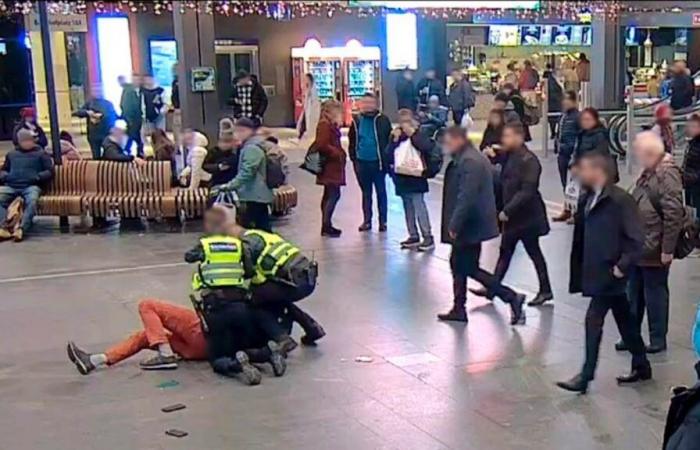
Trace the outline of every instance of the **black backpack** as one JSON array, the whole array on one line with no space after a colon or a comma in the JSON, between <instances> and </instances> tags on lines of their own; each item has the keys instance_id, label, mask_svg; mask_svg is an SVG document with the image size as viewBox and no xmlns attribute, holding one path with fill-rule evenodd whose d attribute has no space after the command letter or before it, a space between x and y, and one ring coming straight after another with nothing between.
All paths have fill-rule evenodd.
<instances>
[{"instance_id":1,"label":"black backpack","mask_svg":"<svg viewBox=\"0 0 700 450\"><path fill-rule=\"evenodd\" d=\"M684 223L678 236L674 253L674 259L682 259L688 256L694 249L700 245L700 225L687 208L684 208L685 215L683 219ZM654 209L663 221L663 210L661 206L660 199L658 195L645 187L643 187Z\"/></svg>"}]
</instances>

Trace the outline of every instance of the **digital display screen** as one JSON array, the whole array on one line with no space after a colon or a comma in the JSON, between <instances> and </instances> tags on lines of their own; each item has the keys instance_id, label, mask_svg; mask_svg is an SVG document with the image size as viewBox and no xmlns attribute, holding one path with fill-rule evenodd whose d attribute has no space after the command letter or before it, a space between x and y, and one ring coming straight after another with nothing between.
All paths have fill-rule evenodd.
<instances>
[{"instance_id":1,"label":"digital display screen","mask_svg":"<svg viewBox=\"0 0 700 450\"><path fill-rule=\"evenodd\" d=\"M591 27L589 26L583 26L579 27L582 29L581 36L582 34L582 40L581 45L585 46L589 46L592 45L592 36Z\"/></svg>"},{"instance_id":2,"label":"digital display screen","mask_svg":"<svg viewBox=\"0 0 700 450\"><path fill-rule=\"evenodd\" d=\"M489 27L489 45L498 46L516 46L520 45L520 40L519 35L520 27L516 25L495 25Z\"/></svg>"},{"instance_id":3,"label":"digital display screen","mask_svg":"<svg viewBox=\"0 0 700 450\"><path fill-rule=\"evenodd\" d=\"M572 26L568 25L553 26L552 33L552 41L553 45L571 45L572 37Z\"/></svg>"},{"instance_id":4,"label":"digital display screen","mask_svg":"<svg viewBox=\"0 0 700 450\"><path fill-rule=\"evenodd\" d=\"M540 45L543 45L548 46L552 44L552 26L550 25L544 25L546 26L542 26L542 29L540 37Z\"/></svg>"},{"instance_id":5,"label":"digital display screen","mask_svg":"<svg viewBox=\"0 0 700 450\"><path fill-rule=\"evenodd\" d=\"M173 79L173 67L177 61L177 48L176 41L171 39L159 40L155 39L150 41L150 52L151 70L154 77L160 86L164 88L165 94L165 100L168 101L171 97L171 90Z\"/></svg>"},{"instance_id":6,"label":"digital display screen","mask_svg":"<svg viewBox=\"0 0 700 450\"><path fill-rule=\"evenodd\" d=\"M675 45L678 46L687 46L688 44L688 29L686 28L675 29Z\"/></svg>"},{"instance_id":7,"label":"digital display screen","mask_svg":"<svg viewBox=\"0 0 700 450\"><path fill-rule=\"evenodd\" d=\"M521 45L541 45L541 37L542 27L537 25L531 25L529 26L522 26L520 30L520 41Z\"/></svg>"},{"instance_id":8,"label":"digital display screen","mask_svg":"<svg viewBox=\"0 0 700 450\"><path fill-rule=\"evenodd\" d=\"M389 70L417 69L417 23L415 14L407 13L405 14L386 14L386 21L387 51L387 64Z\"/></svg>"},{"instance_id":9,"label":"digital display screen","mask_svg":"<svg viewBox=\"0 0 700 450\"><path fill-rule=\"evenodd\" d=\"M118 81L118 76L129 76L132 70L131 48L129 26L129 19L125 16L98 16L96 20L100 69L104 97L111 102L119 110L122 88Z\"/></svg>"}]
</instances>

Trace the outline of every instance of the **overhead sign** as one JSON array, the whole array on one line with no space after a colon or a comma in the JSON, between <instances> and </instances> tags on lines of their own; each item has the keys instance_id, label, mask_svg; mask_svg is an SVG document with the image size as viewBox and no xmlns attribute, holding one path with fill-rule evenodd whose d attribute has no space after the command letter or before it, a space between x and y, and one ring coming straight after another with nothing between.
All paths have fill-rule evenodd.
<instances>
[{"instance_id":1,"label":"overhead sign","mask_svg":"<svg viewBox=\"0 0 700 450\"><path fill-rule=\"evenodd\" d=\"M87 23L87 18L85 14L49 14L49 26L51 31L72 32L87 32L88 28ZM31 12L27 17L27 28L31 31L40 31L39 15L35 12Z\"/></svg>"}]
</instances>

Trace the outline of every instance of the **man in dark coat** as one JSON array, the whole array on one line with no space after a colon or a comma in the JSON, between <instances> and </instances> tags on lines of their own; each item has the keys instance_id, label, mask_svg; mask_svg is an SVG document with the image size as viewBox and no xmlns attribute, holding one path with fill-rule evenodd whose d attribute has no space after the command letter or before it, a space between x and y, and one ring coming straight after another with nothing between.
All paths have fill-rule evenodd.
<instances>
[{"instance_id":1,"label":"man in dark coat","mask_svg":"<svg viewBox=\"0 0 700 450\"><path fill-rule=\"evenodd\" d=\"M673 65L673 77L670 84L671 94L670 105L673 110L678 110L690 107L694 103L695 95L695 87L694 82L689 73L686 62L682 60L676 60Z\"/></svg>"},{"instance_id":2,"label":"man in dark coat","mask_svg":"<svg viewBox=\"0 0 700 450\"><path fill-rule=\"evenodd\" d=\"M641 256L644 242L644 234L638 209L633 198L622 189L613 184L613 170L610 158L605 152L595 150L584 154L579 162L579 176L582 183L587 189L587 194L582 198L575 216L574 240L572 246L570 288L571 293L581 292L584 296L592 297L585 318L586 340L586 355L582 371L569 381L556 383L560 388L579 393L585 393L595 374L605 318L611 309L618 328L632 355L632 373L617 378L618 384L631 383L650 379L652 375L651 367L647 359L644 344L636 326L625 294L628 276Z\"/></svg>"},{"instance_id":3,"label":"man in dark coat","mask_svg":"<svg viewBox=\"0 0 700 450\"><path fill-rule=\"evenodd\" d=\"M578 137L581 130L579 124L579 113L577 100L578 94L573 91L567 91L564 95L562 102L562 114L559 120L558 131L555 142L555 148L557 155L557 159L558 167L562 188L565 189L568 181L568 175L569 169L576 146ZM571 211L565 208L560 215L553 218L555 222L570 220L571 215Z\"/></svg>"},{"instance_id":4,"label":"man in dark coat","mask_svg":"<svg viewBox=\"0 0 700 450\"><path fill-rule=\"evenodd\" d=\"M442 242L452 244L450 262L453 278L454 305L448 313L438 315L439 320L467 322L466 304L467 278L470 276L511 306L511 325L520 325L526 323L522 307L525 300L524 296L501 284L497 277L479 268L479 261L482 242L492 239L498 235L497 218L491 164L468 140L465 130L455 126L446 131L444 139L444 148L453 157L447 168L444 179L442 214Z\"/></svg>"},{"instance_id":5,"label":"man in dark coat","mask_svg":"<svg viewBox=\"0 0 700 450\"><path fill-rule=\"evenodd\" d=\"M448 101L449 106L452 111L454 123L456 125L460 125L463 117L469 110L475 106L475 94L471 84L465 77L461 70L454 69L452 72L453 81L449 88Z\"/></svg>"},{"instance_id":6,"label":"man in dark coat","mask_svg":"<svg viewBox=\"0 0 700 450\"><path fill-rule=\"evenodd\" d=\"M126 123L127 128L126 132L128 137L128 141L125 147L126 151L130 153L132 144L136 143L138 156L143 157L144 153L144 144L141 135L141 131L143 124L143 117L144 113L143 108L144 98L143 94L141 76L135 73L132 76L132 83L127 83L124 77L120 77L119 82L122 88L122 92L120 102L121 116Z\"/></svg>"},{"instance_id":7,"label":"man in dark coat","mask_svg":"<svg viewBox=\"0 0 700 450\"><path fill-rule=\"evenodd\" d=\"M504 127L502 142L504 152L492 155L502 167L500 181L503 203L503 208L499 213L499 220L504 224L499 257L494 275L501 281L507 272L518 242L522 242L525 250L535 266L539 282L539 293L529 304L535 307L553 299L552 291L547 269L547 265L539 244L539 238L549 233L550 229L547 217L545 205L539 190L540 179L542 168L537 156L525 146L522 126L518 124L509 124ZM492 294L485 289L470 291L476 294L492 298Z\"/></svg>"},{"instance_id":8,"label":"man in dark coat","mask_svg":"<svg viewBox=\"0 0 700 450\"><path fill-rule=\"evenodd\" d=\"M413 71L406 69L397 80L396 88L396 92L398 109L408 109L415 112L417 107L417 95L415 85L413 81Z\"/></svg>"},{"instance_id":9,"label":"man in dark coat","mask_svg":"<svg viewBox=\"0 0 700 450\"><path fill-rule=\"evenodd\" d=\"M425 77L419 81L417 86L418 102L421 104L427 104L431 96L437 95L441 104L444 104L445 94L445 90L443 85L436 77L436 72L434 69L430 69L425 72Z\"/></svg>"},{"instance_id":10,"label":"man in dark coat","mask_svg":"<svg viewBox=\"0 0 700 450\"><path fill-rule=\"evenodd\" d=\"M93 85L91 92L91 99L77 111L73 113L74 116L88 119L87 133L87 137L92 153L93 159L100 159L101 155L101 147L104 140L109 134L110 130L114 126L117 116L115 109L112 103L103 97L103 92L100 85Z\"/></svg>"}]
</instances>

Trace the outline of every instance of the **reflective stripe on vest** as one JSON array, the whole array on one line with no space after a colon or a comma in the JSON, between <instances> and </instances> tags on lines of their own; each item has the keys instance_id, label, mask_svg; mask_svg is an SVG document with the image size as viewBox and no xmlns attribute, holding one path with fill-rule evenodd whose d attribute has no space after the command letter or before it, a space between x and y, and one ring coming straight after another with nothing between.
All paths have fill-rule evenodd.
<instances>
[{"instance_id":1,"label":"reflective stripe on vest","mask_svg":"<svg viewBox=\"0 0 700 450\"><path fill-rule=\"evenodd\" d=\"M200 241L204 251L204 261L199 264L197 272L193 275L192 286L193 290L199 290L205 287L210 288L237 287L245 287L244 268L242 260L242 246L239 239L227 236L215 236L203 238Z\"/></svg>"},{"instance_id":2,"label":"reflective stripe on vest","mask_svg":"<svg viewBox=\"0 0 700 450\"><path fill-rule=\"evenodd\" d=\"M256 274L252 281L255 284L261 284L269 277L275 275L279 269L293 257L301 251L278 235L259 230L248 230L245 235L255 235L261 238L265 242L265 246L256 262Z\"/></svg>"}]
</instances>

